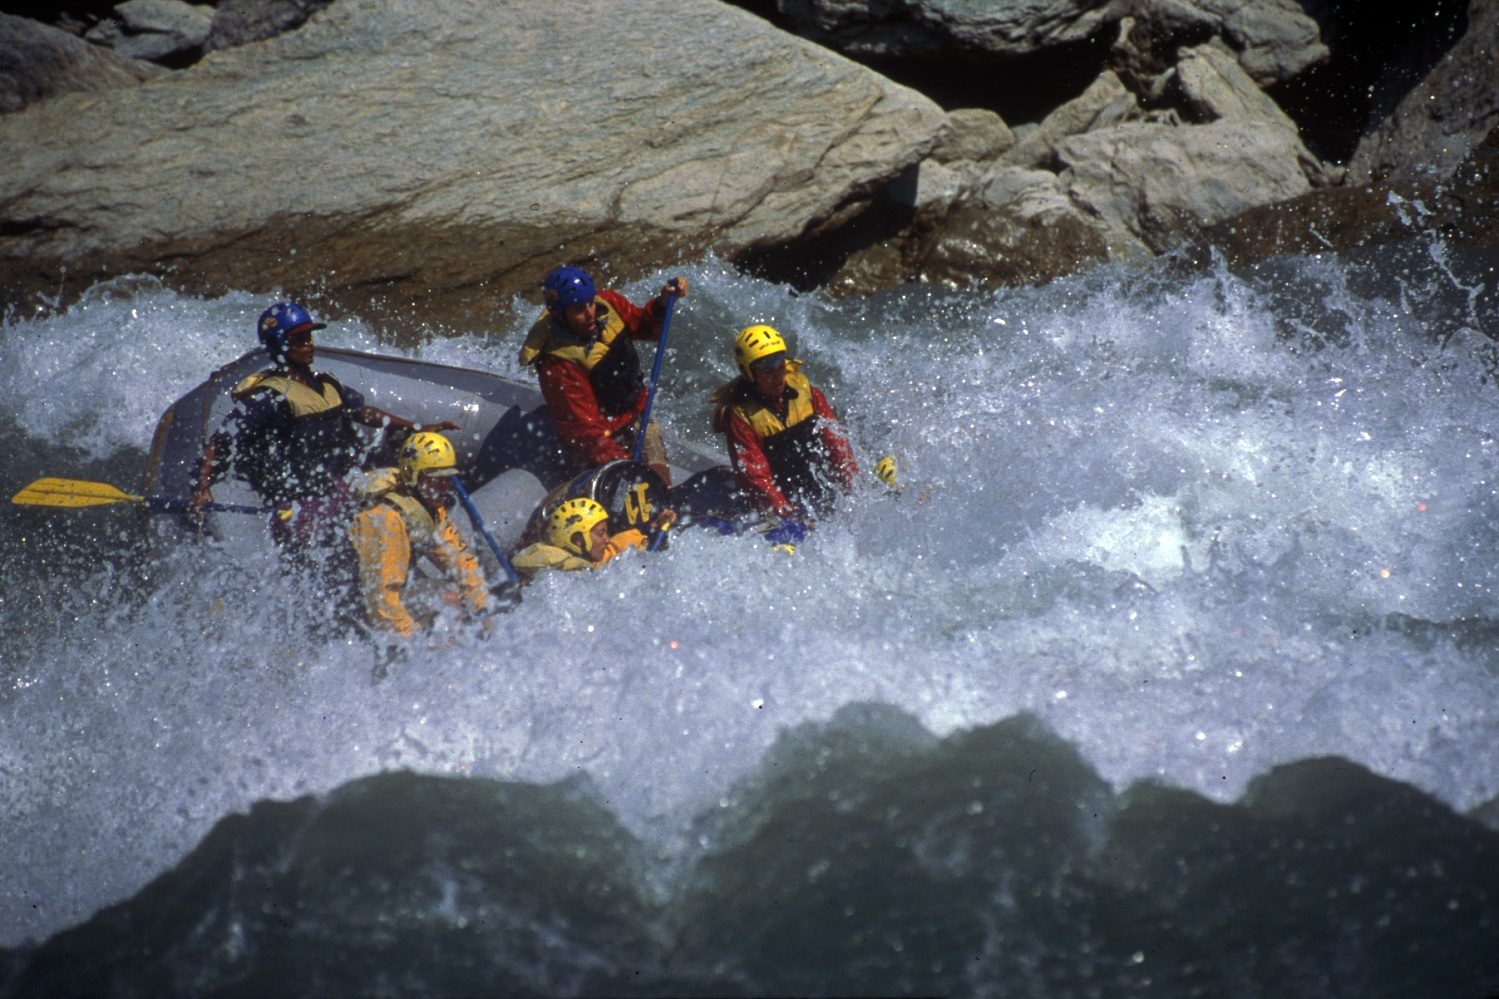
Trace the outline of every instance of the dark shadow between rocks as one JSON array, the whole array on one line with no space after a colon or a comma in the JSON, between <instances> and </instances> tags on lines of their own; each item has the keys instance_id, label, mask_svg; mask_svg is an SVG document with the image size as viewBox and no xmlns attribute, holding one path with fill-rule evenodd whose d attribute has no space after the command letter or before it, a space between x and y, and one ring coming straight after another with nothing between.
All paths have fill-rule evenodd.
<instances>
[{"instance_id":1,"label":"dark shadow between rocks","mask_svg":"<svg viewBox=\"0 0 1499 999\"><path fill-rule=\"evenodd\" d=\"M1308 14L1318 21L1323 40L1332 53L1329 59L1287 82L1267 89L1267 93L1300 127L1303 140L1313 153L1327 162L1348 163L1361 138L1388 116L1405 96L1424 79L1468 29L1467 0L1435 0L1431 4L1386 6L1377 17L1356 0L1318 0L1305 4Z\"/></svg>"},{"instance_id":2,"label":"dark shadow between rocks","mask_svg":"<svg viewBox=\"0 0 1499 999\"><path fill-rule=\"evenodd\" d=\"M827 286L851 256L887 241L898 239L908 231L916 217L915 208L899 201L895 195L902 182L898 180L885 194L847 206L829 221L795 241L751 247L734 255L731 262L746 274L779 283L785 283L802 292Z\"/></svg>"}]
</instances>

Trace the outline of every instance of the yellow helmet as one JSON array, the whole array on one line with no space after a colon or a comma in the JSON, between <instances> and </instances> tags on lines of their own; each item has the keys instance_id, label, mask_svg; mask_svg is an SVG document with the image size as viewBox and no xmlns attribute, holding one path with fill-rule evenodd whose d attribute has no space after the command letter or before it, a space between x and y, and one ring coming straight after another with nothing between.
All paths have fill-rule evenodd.
<instances>
[{"instance_id":1,"label":"yellow helmet","mask_svg":"<svg viewBox=\"0 0 1499 999\"><path fill-rule=\"evenodd\" d=\"M589 557L588 536L597 524L608 519L609 513L600 503L586 496L563 501L553 512L547 522L546 533L549 543L581 557Z\"/></svg>"},{"instance_id":2,"label":"yellow helmet","mask_svg":"<svg viewBox=\"0 0 1499 999\"><path fill-rule=\"evenodd\" d=\"M735 359L741 373L748 379L752 379L750 365L756 361L778 353L784 354L787 350L786 344L780 333L769 325L757 324L745 328L739 333L735 343Z\"/></svg>"},{"instance_id":3,"label":"yellow helmet","mask_svg":"<svg viewBox=\"0 0 1499 999\"><path fill-rule=\"evenodd\" d=\"M413 485L422 475L456 475L456 461L454 448L449 440L440 433L425 431L411 434L401 447L398 457L398 467L403 482Z\"/></svg>"},{"instance_id":4,"label":"yellow helmet","mask_svg":"<svg viewBox=\"0 0 1499 999\"><path fill-rule=\"evenodd\" d=\"M898 488L896 461L894 455L887 455L877 462L874 469L876 474L889 488L894 489Z\"/></svg>"}]
</instances>

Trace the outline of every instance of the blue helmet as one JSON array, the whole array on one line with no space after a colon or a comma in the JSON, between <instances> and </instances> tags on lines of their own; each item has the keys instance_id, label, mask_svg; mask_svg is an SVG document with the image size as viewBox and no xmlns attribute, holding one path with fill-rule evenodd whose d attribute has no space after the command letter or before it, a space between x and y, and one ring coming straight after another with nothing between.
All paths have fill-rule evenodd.
<instances>
[{"instance_id":1,"label":"blue helmet","mask_svg":"<svg viewBox=\"0 0 1499 999\"><path fill-rule=\"evenodd\" d=\"M303 306L290 302L280 302L267 309L260 317L257 329L260 341L277 364L285 362L286 346L286 337L290 332L303 328L314 330L326 328L326 324L315 322Z\"/></svg>"},{"instance_id":2,"label":"blue helmet","mask_svg":"<svg viewBox=\"0 0 1499 999\"><path fill-rule=\"evenodd\" d=\"M581 268L571 265L563 265L552 270L543 281L543 297L547 308L555 315L568 307L593 301L597 294L597 289L590 275Z\"/></svg>"}]
</instances>

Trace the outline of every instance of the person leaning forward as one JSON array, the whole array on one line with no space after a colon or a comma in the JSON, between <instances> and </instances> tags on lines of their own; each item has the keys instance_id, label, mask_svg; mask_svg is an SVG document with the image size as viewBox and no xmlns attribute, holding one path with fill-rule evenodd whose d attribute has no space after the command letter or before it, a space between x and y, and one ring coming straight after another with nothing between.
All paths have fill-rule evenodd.
<instances>
[{"instance_id":1,"label":"person leaning forward","mask_svg":"<svg viewBox=\"0 0 1499 999\"><path fill-rule=\"evenodd\" d=\"M774 328L762 324L746 327L735 339L735 360L741 374L712 394L714 431L725 434L730 461L740 485L761 513L783 519L808 519L828 512L840 492L851 489L857 470L852 451L825 396L801 371L801 362L788 359L785 341Z\"/></svg>"},{"instance_id":2,"label":"person leaning forward","mask_svg":"<svg viewBox=\"0 0 1499 999\"><path fill-rule=\"evenodd\" d=\"M637 307L616 290L598 290L586 270L566 264L551 271L542 284L545 310L529 330L519 357L521 365L536 364L541 391L555 422L562 445L576 459L591 466L631 457L635 435L642 432L639 422L646 405L648 391L633 340L656 341L661 335L668 295L687 296L687 281L675 276L643 307ZM659 430L654 421L644 431L642 457L670 487L670 474Z\"/></svg>"},{"instance_id":3,"label":"person leaning forward","mask_svg":"<svg viewBox=\"0 0 1499 999\"><path fill-rule=\"evenodd\" d=\"M427 558L446 575L441 601L474 617L488 609L489 593L476 556L468 548L446 511L451 502L451 477L457 474L454 447L441 433L425 432L414 433L402 446L396 468L373 472L365 507L354 516L348 536L357 557L359 582L367 622L376 631L408 637L420 628L408 597L411 572L419 559Z\"/></svg>"},{"instance_id":4,"label":"person leaning forward","mask_svg":"<svg viewBox=\"0 0 1499 999\"><path fill-rule=\"evenodd\" d=\"M669 529L676 517L675 511L664 510L652 520L650 535L634 527L614 534L609 533L609 514L602 504L590 498L582 497L563 501L547 520L544 540L527 546L512 558L512 566L528 581L544 570L576 571L603 567L627 549L649 550L652 535Z\"/></svg>"},{"instance_id":5,"label":"person leaning forward","mask_svg":"<svg viewBox=\"0 0 1499 999\"><path fill-rule=\"evenodd\" d=\"M315 357L312 332L327 326L313 321L304 306L282 301L262 313L256 331L274 366L243 380L231 391L235 406L220 429L208 438L199 462L196 486L192 498L195 519L202 524L202 505L212 500L212 484L230 473L245 480L263 501L279 508L272 520L272 537L280 544L297 548L338 542L340 520L348 502L343 480L362 460L364 448L355 424L412 432L425 427L365 403L361 394L312 367ZM457 430L457 424L444 420L424 428Z\"/></svg>"}]
</instances>

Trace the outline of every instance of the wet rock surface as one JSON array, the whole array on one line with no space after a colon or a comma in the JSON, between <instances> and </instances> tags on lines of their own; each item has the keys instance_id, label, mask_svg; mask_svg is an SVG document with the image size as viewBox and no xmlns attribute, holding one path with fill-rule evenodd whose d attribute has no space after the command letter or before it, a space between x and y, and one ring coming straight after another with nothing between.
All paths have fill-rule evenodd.
<instances>
[{"instance_id":1,"label":"wet rock surface","mask_svg":"<svg viewBox=\"0 0 1499 999\"><path fill-rule=\"evenodd\" d=\"M1494 212L1487 188L1448 182L1499 118L1494 50L1499 14L1479 0L1447 0L1407 38L1383 38L1369 17L1340 0L1305 8L1294 0L1062 0L1038 4L930 0L886 6L819 0L745 1L756 16L715 0L645 5L627 19L601 0L572 0L519 12L469 0L411 6L388 0L223 0L215 8L165 0L67 5L52 19L69 30L115 46L115 53L18 17L2 25L70 53L51 83L14 71L13 114L0 118L0 140L17 153L0 217L0 273L12 308L64 302L98 278L142 270L188 288L274 290L405 316L474 324L497 320L551 263L571 258L619 280L710 251L769 278L845 293L873 292L912 280L987 287L1042 282L1097 265L1213 246L1228 260L1250 262L1285 252L1353 249L1439 231L1451 239L1486 240ZM174 73L117 53L170 38L153 57ZM1363 108L1370 118L1355 153L1345 122Z\"/></svg>"},{"instance_id":2,"label":"wet rock surface","mask_svg":"<svg viewBox=\"0 0 1499 999\"><path fill-rule=\"evenodd\" d=\"M77 292L103 275L142 270L194 287L280 288L379 303L386 312L420 311L470 322L485 322L554 263L568 258L627 275L713 249L731 253L760 244L788 241L859 203L930 151L947 117L928 99L714 0L643 6L624 22L601 0L575 0L517 12L475 0L450 0L414 6L389 0L340 0L292 33L211 54L192 68L118 95L55 100L0 120L0 144L24 152L11 167L12 192L0 213L0 275L13 300ZM736 59L724 61L717 41L734 37ZM672 59L656 58L662 39L672 39Z\"/></svg>"}]
</instances>

